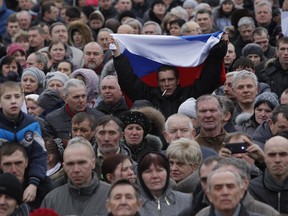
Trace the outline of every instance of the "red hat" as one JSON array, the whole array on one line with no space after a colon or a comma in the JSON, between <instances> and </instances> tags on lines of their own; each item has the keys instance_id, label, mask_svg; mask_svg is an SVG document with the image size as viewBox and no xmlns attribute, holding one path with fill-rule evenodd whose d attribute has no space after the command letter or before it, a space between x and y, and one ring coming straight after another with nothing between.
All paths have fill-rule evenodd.
<instances>
[{"instance_id":1,"label":"red hat","mask_svg":"<svg viewBox=\"0 0 288 216\"><path fill-rule=\"evenodd\" d=\"M7 51L7 55L12 55L17 51L19 51L25 54L26 56L26 53L25 48L21 45L23 44L17 43L14 43L10 44L7 48L6 53Z\"/></svg>"}]
</instances>

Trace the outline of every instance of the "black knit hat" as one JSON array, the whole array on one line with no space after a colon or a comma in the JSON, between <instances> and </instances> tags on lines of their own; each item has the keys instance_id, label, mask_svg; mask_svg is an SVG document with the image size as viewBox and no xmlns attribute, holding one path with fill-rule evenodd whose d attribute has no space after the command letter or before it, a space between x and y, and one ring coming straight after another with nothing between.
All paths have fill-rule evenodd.
<instances>
[{"instance_id":1,"label":"black knit hat","mask_svg":"<svg viewBox=\"0 0 288 216\"><path fill-rule=\"evenodd\" d=\"M59 91L52 89L47 89L39 95L37 102L40 107L46 110L50 110L49 111L56 109L56 108L60 108L63 104L63 100L60 95Z\"/></svg>"},{"instance_id":2,"label":"black knit hat","mask_svg":"<svg viewBox=\"0 0 288 216\"><path fill-rule=\"evenodd\" d=\"M23 192L21 184L17 178L13 175L9 173L3 173L5 174L0 174L0 193L8 195L15 199L20 206L21 202L22 204Z\"/></svg>"},{"instance_id":3,"label":"black knit hat","mask_svg":"<svg viewBox=\"0 0 288 216\"><path fill-rule=\"evenodd\" d=\"M259 45L255 43L250 43L246 45L245 45L243 49L242 50L242 54L245 58L246 57L250 54L255 54L259 56L261 60L259 61L263 61L264 59L264 52L260 45Z\"/></svg>"},{"instance_id":4,"label":"black knit hat","mask_svg":"<svg viewBox=\"0 0 288 216\"><path fill-rule=\"evenodd\" d=\"M144 137L149 133L151 129L151 125L149 119L143 113L136 111L131 111L124 113L120 118L120 119L124 125L124 129L125 128L130 124L137 124L141 126L143 128L144 132Z\"/></svg>"},{"instance_id":5,"label":"black knit hat","mask_svg":"<svg viewBox=\"0 0 288 216\"><path fill-rule=\"evenodd\" d=\"M154 0L151 5L151 10L153 10L154 6L157 4L161 4L165 5L165 4L163 0Z\"/></svg>"}]
</instances>

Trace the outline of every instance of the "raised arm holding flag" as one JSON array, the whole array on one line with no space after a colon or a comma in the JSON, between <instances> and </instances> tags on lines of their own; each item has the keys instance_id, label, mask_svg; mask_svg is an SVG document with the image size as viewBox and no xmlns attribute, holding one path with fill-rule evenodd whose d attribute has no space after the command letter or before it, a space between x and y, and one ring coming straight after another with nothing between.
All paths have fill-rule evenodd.
<instances>
[{"instance_id":1,"label":"raised arm holding flag","mask_svg":"<svg viewBox=\"0 0 288 216\"><path fill-rule=\"evenodd\" d=\"M167 117L177 112L180 104L190 97L196 98L204 94L212 93L225 79L225 72L223 64L223 59L226 53L228 40L227 34L219 32L210 35L190 36L176 37L172 36L128 35L112 35L109 39L111 43L116 43L116 50L114 50L114 63L118 76L119 83L121 88L132 101L143 99L147 99Z\"/></svg>"}]
</instances>

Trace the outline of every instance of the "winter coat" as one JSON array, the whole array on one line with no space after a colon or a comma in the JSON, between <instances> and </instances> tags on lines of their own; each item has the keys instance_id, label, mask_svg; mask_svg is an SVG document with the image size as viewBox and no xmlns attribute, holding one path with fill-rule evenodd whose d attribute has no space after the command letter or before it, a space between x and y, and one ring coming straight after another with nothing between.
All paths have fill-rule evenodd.
<instances>
[{"instance_id":1,"label":"winter coat","mask_svg":"<svg viewBox=\"0 0 288 216\"><path fill-rule=\"evenodd\" d=\"M196 171L193 172L193 173L188 176L184 179L179 182L174 182L171 184L171 188L176 191L180 191L179 192L192 194L194 191L196 187L199 182L200 181L198 172Z\"/></svg>"},{"instance_id":2,"label":"winter coat","mask_svg":"<svg viewBox=\"0 0 288 216\"><path fill-rule=\"evenodd\" d=\"M235 127L237 131L240 131L245 133L251 136L252 138L253 134L259 125L256 121L255 119L255 115L254 114L252 115L249 113L240 113L236 118L236 125Z\"/></svg>"},{"instance_id":3,"label":"winter coat","mask_svg":"<svg viewBox=\"0 0 288 216\"><path fill-rule=\"evenodd\" d=\"M147 134L143 139L140 144L136 146L132 146L126 143L128 142L124 141L124 144L130 149L132 158L135 162L138 162L141 157L146 153L152 151L156 151L160 152L162 148L162 144L161 139L153 135Z\"/></svg>"},{"instance_id":4,"label":"winter coat","mask_svg":"<svg viewBox=\"0 0 288 216\"><path fill-rule=\"evenodd\" d=\"M166 118L173 114L178 112L178 109L181 103L182 103L187 99L191 97L197 98L204 94L212 93L220 84L221 77L220 76L222 69L223 64L222 63L227 50L227 44L221 41L213 47L210 52L209 55L205 61L205 65L199 78L191 85L184 87L178 86L175 91L171 96L165 97L162 96L162 93L159 87L152 87L146 84L139 79L134 73L130 63L127 57L123 55L114 58L114 63L118 76L119 83L122 89L128 96L132 101L144 99L148 100L152 103L154 107L160 110Z\"/></svg>"},{"instance_id":5,"label":"winter coat","mask_svg":"<svg viewBox=\"0 0 288 216\"><path fill-rule=\"evenodd\" d=\"M258 145L262 148L263 151L264 147L264 146L267 140L271 138L273 135L269 125L267 121L265 121L260 125L258 126L253 134L252 138L254 143Z\"/></svg>"},{"instance_id":6,"label":"winter coat","mask_svg":"<svg viewBox=\"0 0 288 216\"><path fill-rule=\"evenodd\" d=\"M71 122L72 118L68 113L66 109L66 105L65 105L60 108L46 115L44 123L44 132L46 137L61 138L59 139L67 140L71 139L72 135L71 134ZM96 120L97 120L105 114L95 109L87 108L87 112L93 114Z\"/></svg>"},{"instance_id":7,"label":"winter coat","mask_svg":"<svg viewBox=\"0 0 288 216\"><path fill-rule=\"evenodd\" d=\"M112 115L118 117L118 118L128 111L129 111L128 105L127 104L123 96L116 104L108 104L103 101L104 100L100 101L100 102L96 108L98 110L102 112L107 115Z\"/></svg>"},{"instance_id":8,"label":"winter coat","mask_svg":"<svg viewBox=\"0 0 288 216\"><path fill-rule=\"evenodd\" d=\"M93 173L93 178L91 182L88 186L80 188L76 188L70 181L66 184L55 189L46 195L41 205L42 208L49 208L53 209L60 215L68 215L89 216L96 215L101 216L105 216L108 214L107 210L105 206L106 202L106 198L108 197L108 193L110 186L106 183L99 181L95 173Z\"/></svg>"},{"instance_id":9,"label":"winter coat","mask_svg":"<svg viewBox=\"0 0 288 216\"><path fill-rule=\"evenodd\" d=\"M254 179L250 182L249 189L250 194L257 200L261 202L265 203L272 207L281 213L283 213L287 214L288 212L288 178L287 178L282 182L280 183L275 181L268 170L269 169L266 169L262 176L260 176ZM269 215L271 214L266 214Z\"/></svg>"},{"instance_id":10,"label":"winter coat","mask_svg":"<svg viewBox=\"0 0 288 216\"><path fill-rule=\"evenodd\" d=\"M142 194L140 197L142 200L142 206L140 210L140 215L143 216L177 216L180 212L186 208L191 205L192 200L192 196L187 194L182 193L177 191L174 191L168 188L164 193L159 199L155 198L155 200L151 200L146 196Z\"/></svg>"}]
</instances>

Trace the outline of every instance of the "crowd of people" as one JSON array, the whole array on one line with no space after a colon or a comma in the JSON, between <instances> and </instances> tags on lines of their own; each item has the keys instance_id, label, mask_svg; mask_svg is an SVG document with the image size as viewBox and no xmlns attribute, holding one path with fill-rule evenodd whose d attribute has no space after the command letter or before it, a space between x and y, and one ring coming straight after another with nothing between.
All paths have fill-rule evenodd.
<instances>
[{"instance_id":1,"label":"crowd of people","mask_svg":"<svg viewBox=\"0 0 288 216\"><path fill-rule=\"evenodd\" d=\"M2 216L57 216L61 215L98 216L194 216L276 216L288 215L288 38L282 34L280 12L288 9L288 0L113 0L0 0L0 211ZM154 86L140 79L134 71L133 60L123 53L113 34L131 34L185 36L209 34L222 31L218 42L210 49L198 75L191 75L192 83L183 87L178 66L162 65L157 69Z\"/></svg>"}]
</instances>

